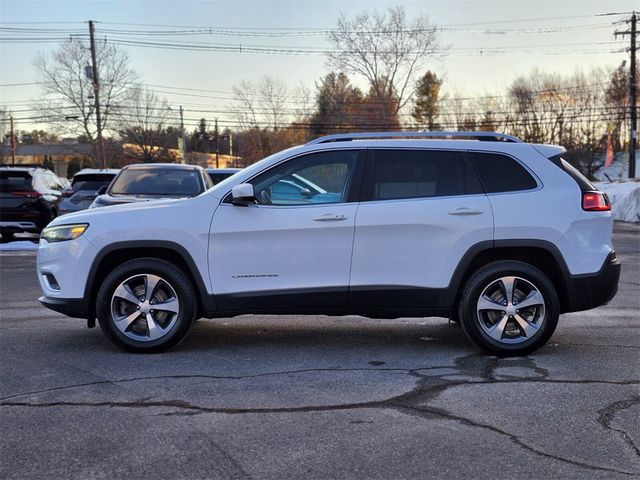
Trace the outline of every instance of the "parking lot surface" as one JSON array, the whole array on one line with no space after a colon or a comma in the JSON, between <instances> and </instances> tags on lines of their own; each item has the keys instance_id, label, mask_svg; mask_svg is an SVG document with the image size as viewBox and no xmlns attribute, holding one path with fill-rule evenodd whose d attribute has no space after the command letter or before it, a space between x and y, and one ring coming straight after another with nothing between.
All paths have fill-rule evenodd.
<instances>
[{"instance_id":1,"label":"parking lot surface","mask_svg":"<svg viewBox=\"0 0 640 480\"><path fill-rule=\"evenodd\" d=\"M0 252L0 479L89 478L351 479L456 478L640 478L640 226L620 223L615 225L614 244L623 266L619 292L610 304L592 311L563 315L551 342L534 354L523 358L501 359L481 353L456 325L441 319L370 320L359 317L250 316L198 321L184 342L165 354L131 355L115 349L97 328L89 331L82 320L68 318L39 306L34 252Z\"/></svg>"}]
</instances>

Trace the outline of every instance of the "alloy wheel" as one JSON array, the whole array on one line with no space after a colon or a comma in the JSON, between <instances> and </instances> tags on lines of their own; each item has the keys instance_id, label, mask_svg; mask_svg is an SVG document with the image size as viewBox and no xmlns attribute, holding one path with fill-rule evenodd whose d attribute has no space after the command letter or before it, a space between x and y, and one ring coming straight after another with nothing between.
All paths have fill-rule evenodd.
<instances>
[{"instance_id":1,"label":"alloy wheel","mask_svg":"<svg viewBox=\"0 0 640 480\"><path fill-rule=\"evenodd\" d=\"M543 325L545 318L545 303L542 293L534 284L523 278L515 276L503 276L491 282L481 293L476 306L477 319L484 333L494 340L506 344L516 344L525 342L535 336Z\"/></svg>"},{"instance_id":2,"label":"alloy wheel","mask_svg":"<svg viewBox=\"0 0 640 480\"><path fill-rule=\"evenodd\" d=\"M175 325L180 311L180 304L175 290L168 281L159 276L150 274L139 274L128 278L119 284L112 294L111 301L111 315L113 323L122 334L134 340L146 342L157 340L168 334Z\"/></svg>"}]
</instances>

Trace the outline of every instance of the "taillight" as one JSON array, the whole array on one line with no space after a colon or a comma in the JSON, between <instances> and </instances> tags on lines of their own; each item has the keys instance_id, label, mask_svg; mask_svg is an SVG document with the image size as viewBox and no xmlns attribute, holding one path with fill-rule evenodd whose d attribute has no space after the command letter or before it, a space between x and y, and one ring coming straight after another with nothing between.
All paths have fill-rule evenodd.
<instances>
[{"instance_id":1,"label":"taillight","mask_svg":"<svg viewBox=\"0 0 640 480\"><path fill-rule=\"evenodd\" d=\"M39 192L35 191L10 191L11 195L24 197L29 198L38 198L42 195Z\"/></svg>"},{"instance_id":2,"label":"taillight","mask_svg":"<svg viewBox=\"0 0 640 480\"><path fill-rule=\"evenodd\" d=\"M75 192L75 191L71 189L69 190L63 190L61 193L62 197L68 197L72 196Z\"/></svg>"},{"instance_id":3,"label":"taillight","mask_svg":"<svg viewBox=\"0 0 640 480\"><path fill-rule=\"evenodd\" d=\"M582 209L586 211L611 211L611 205L608 197L606 193L600 192L583 192L582 199Z\"/></svg>"}]
</instances>

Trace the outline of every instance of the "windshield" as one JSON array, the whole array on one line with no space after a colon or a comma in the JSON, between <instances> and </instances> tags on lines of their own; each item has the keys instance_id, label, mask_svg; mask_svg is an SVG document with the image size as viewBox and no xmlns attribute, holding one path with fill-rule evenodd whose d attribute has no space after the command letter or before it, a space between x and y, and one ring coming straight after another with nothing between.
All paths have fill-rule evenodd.
<instances>
[{"instance_id":1,"label":"windshield","mask_svg":"<svg viewBox=\"0 0 640 480\"><path fill-rule=\"evenodd\" d=\"M113 195L140 195L163 196L195 196L202 192L202 187L197 170L150 168L148 169L126 169L121 171L114 181L110 189L109 193Z\"/></svg>"},{"instance_id":2,"label":"windshield","mask_svg":"<svg viewBox=\"0 0 640 480\"><path fill-rule=\"evenodd\" d=\"M75 191L96 191L102 187L108 185L113 179L115 175L90 175L78 176L76 175L73 180L72 186Z\"/></svg>"}]
</instances>

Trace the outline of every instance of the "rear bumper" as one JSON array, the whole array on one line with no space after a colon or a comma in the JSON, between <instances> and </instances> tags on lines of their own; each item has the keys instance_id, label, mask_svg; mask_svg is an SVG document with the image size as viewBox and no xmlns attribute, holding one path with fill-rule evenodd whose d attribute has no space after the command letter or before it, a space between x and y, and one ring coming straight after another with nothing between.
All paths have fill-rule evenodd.
<instances>
[{"instance_id":1,"label":"rear bumper","mask_svg":"<svg viewBox=\"0 0 640 480\"><path fill-rule=\"evenodd\" d=\"M570 312L581 311L591 309L607 303L617 294L621 265L615 256L615 252L612 252L598 272L592 274L588 274L571 276L567 281L568 299L564 312Z\"/></svg>"},{"instance_id":2,"label":"rear bumper","mask_svg":"<svg viewBox=\"0 0 640 480\"><path fill-rule=\"evenodd\" d=\"M15 232L32 232L36 233L40 231L38 227L34 222L26 221L0 221L0 231Z\"/></svg>"},{"instance_id":3,"label":"rear bumper","mask_svg":"<svg viewBox=\"0 0 640 480\"><path fill-rule=\"evenodd\" d=\"M38 299L42 305L50 309L68 316L76 318L88 318L89 314L89 304L83 299L70 299L54 298L43 296Z\"/></svg>"}]
</instances>

